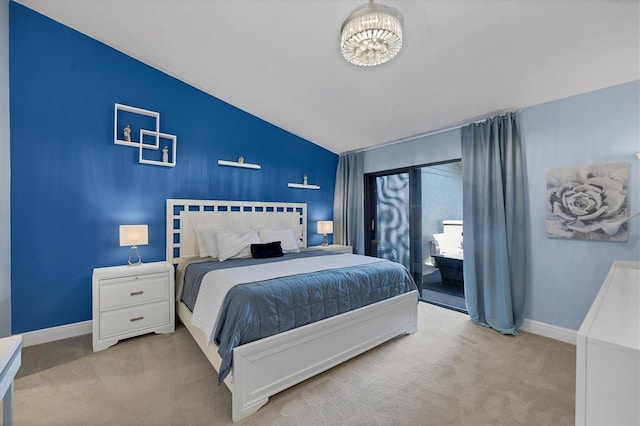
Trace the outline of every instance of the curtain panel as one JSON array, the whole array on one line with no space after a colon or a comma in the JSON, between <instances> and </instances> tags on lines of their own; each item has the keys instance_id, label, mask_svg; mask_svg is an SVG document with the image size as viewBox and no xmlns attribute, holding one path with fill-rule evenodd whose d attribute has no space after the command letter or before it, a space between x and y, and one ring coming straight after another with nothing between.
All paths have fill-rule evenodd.
<instances>
[{"instance_id":1,"label":"curtain panel","mask_svg":"<svg viewBox=\"0 0 640 426\"><path fill-rule=\"evenodd\" d=\"M519 119L519 114L515 112L491 118L485 122L471 124L462 128L461 136L463 169L464 269L464 284L466 301L469 314L473 322L490 327L504 334L516 334L524 320L526 280L528 275L527 226L525 192L525 180Z\"/></svg>"},{"instance_id":2,"label":"curtain panel","mask_svg":"<svg viewBox=\"0 0 640 426\"><path fill-rule=\"evenodd\" d=\"M337 166L334 202L334 213L333 217L334 223L334 243L353 246L353 253L364 254L364 248L364 152L340 155Z\"/></svg>"}]
</instances>

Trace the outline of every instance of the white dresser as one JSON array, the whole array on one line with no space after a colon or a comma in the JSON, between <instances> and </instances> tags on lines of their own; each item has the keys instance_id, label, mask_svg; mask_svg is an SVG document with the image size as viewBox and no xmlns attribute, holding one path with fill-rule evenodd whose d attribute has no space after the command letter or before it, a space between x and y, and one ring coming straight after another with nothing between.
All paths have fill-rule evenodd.
<instances>
[{"instance_id":1,"label":"white dresser","mask_svg":"<svg viewBox=\"0 0 640 426\"><path fill-rule=\"evenodd\" d=\"M108 348L122 339L152 332L159 333L169 333L175 330L174 279L174 269L168 262L155 262L131 266L127 265L101 268L95 268L93 272L93 352Z\"/></svg>"},{"instance_id":2,"label":"white dresser","mask_svg":"<svg viewBox=\"0 0 640 426\"><path fill-rule=\"evenodd\" d=\"M628 261L615 261L577 334L576 375L576 425L640 425L640 262Z\"/></svg>"}]
</instances>

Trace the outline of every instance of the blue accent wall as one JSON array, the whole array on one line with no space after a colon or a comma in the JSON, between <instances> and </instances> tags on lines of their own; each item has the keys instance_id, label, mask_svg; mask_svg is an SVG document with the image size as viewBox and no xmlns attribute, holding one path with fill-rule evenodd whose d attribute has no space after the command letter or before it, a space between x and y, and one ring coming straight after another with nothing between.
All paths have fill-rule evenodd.
<instances>
[{"instance_id":1,"label":"blue accent wall","mask_svg":"<svg viewBox=\"0 0 640 426\"><path fill-rule=\"evenodd\" d=\"M320 244L323 237L315 233L316 221L332 218L337 155L238 109L103 44L16 3L9 3L10 28L11 200L11 268L12 332L18 333L78 322L91 319L91 277L93 268L127 263L129 247L119 247L118 228L121 224L149 224L149 244L139 248L145 262L165 259L165 202L166 198L253 200L303 202L308 204L308 245ZM138 149L113 144L114 103L119 103L160 112L160 131L177 135L177 163L175 168L138 164ZM247 162L261 164L261 171L217 166L217 159L234 160L242 154ZM320 190L289 189L287 182L301 182L304 174L309 175L309 183L320 185Z\"/></svg>"}]
</instances>

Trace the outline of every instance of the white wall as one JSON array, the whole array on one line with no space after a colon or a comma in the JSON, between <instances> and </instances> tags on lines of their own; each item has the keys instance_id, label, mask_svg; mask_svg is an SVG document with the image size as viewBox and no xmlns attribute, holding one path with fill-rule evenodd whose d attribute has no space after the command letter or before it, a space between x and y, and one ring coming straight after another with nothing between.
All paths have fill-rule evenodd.
<instances>
[{"instance_id":1,"label":"white wall","mask_svg":"<svg viewBox=\"0 0 640 426\"><path fill-rule=\"evenodd\" d=\"M521 118L528 192L531 264L527 292L526 319L574 330L578 329L614 260L640 260L640 217L628 224L629 241L622 243L552 239L546 237L546 171L551 168L625 162L629 164L628 195L631 213L640 210L640 162L634 154L640 150L640 81L637 81L523 109ZM367 173L460 158L460 130L454 130L429 137L371 150L365 153L364 168Z\"/></svg>"},{"instance_id":2,"label":"white wall","mask_svg":"<svg viewBox=\"0 0 640 426\"><path fill-rule=\"evenodd\" d=\"M9 0L0 0L0 337L11 335L11 286L10 211L10 177L9 112Z\"/></svg>"}]
</instances>

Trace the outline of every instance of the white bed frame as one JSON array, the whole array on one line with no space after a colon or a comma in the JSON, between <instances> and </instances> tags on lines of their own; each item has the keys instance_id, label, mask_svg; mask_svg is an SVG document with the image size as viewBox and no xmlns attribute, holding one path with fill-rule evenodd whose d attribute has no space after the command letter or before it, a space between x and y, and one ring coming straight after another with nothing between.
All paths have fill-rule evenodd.
<instances>
[{"instance_id":1,"label":"white bed frame","mask_svg":"<svg viewBox=\"0 0 640 426\"><path fill-rule=\"evenodd\" d=\"M398 335L415 333L417 329L417 291L413 291L365 307L234 348L232 373L223 381L232 393L232 418L235 422L254 413L267 402L269 397L279 392L333 367ZM198 253L194 235L194 228L203 227L236 229L248 226L265 227L299 226L302 243L306 246L306 204L294 203L250 202L167 199L167 261L173 264ZM183 303L179 303L177 310L179 317L216 370L219 371L221 360L215 346L207 345L208 337L199 329L191 324L191 312Z\"/></svg>"}]
</instances>

